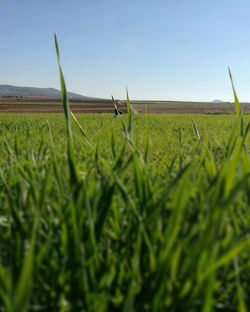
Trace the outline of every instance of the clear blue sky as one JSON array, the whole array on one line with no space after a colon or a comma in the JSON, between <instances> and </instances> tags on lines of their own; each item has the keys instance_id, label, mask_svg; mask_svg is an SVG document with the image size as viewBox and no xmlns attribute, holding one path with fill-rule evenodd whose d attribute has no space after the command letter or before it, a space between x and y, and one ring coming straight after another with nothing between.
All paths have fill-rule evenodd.
<instances>
[{"instance_id":1,"label":"clear blue sky","mask_svg":"<svg viewBox=\"0 0 250 312\"><path fill-rule=\"evenodd\" d=\"M25 86L50 87L59 87L58 76L53 38L53 32L57 32L61 50L62 63L69 90L91 96L109 98L111 94L118 98L124 98L126 84L131 98L139 99L211 100L216 99L231 100L232 94L226 66L231 66L240 101L250 101L250 0L244 0L71 0L21 0L0 0L0 84L11 84Z\"/></svg>"}]
</instances>

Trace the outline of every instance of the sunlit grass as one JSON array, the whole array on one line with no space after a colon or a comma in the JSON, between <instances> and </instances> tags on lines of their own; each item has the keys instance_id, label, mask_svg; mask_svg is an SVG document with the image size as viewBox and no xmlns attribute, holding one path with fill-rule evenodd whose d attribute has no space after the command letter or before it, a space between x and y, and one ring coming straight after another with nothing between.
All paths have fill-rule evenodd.
<instances>
[{"instance_id":1,"label":"sunlit grass","mask_svg":"<svg viewBox=\"0 0 250 312\"><path fill-rule=\"evenodd\" d=\"M236 116L194 116L193 120L188 116L134 115L127 95L128 115L114 119L109 115L72 116L69 110L66 87L60 62L58 43L55 37L62 92L65 122L60 115L0 116L0 140L2 148L0 162L0 311L221 311L246 311L250 304L250 263L249 208L250 200L249 123L248 118L242 116L239 104L236 100ZM234 88L234 96L238 99Z\"/></svg>"}]
</instances>

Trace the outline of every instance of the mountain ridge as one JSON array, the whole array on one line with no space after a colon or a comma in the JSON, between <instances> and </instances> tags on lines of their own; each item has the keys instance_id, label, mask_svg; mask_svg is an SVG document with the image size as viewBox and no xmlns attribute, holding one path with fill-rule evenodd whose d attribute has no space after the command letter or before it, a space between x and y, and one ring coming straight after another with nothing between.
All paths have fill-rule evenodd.
<instances>
[{"instance_id":1,"label":"mountain ridge","mask_svg":"<svg viewBox=\"0 0 250 312\"><path fill-rule=\"evenodd\" d=\"M51 88L51 87L47 88L31 87L26 87L16 86L8 84L0 84L0 97L28 97L45 98L49 98L60 99L61 97L61 91L55 88ZM68 92L68 95L70 99L77 100L94 100L97 98L82 95L77 93L72 92Z\"/></svg>"},{"instance_id":2,"label":"mountain ridge","mask_svg":"<svg viewBox=\"0 0 250 312\"><path fill-rule=\"evenodd\" d=\"M211 101L211 103L220 104L220 103L224 103L226 102L219 99L215 99Z\"/></svg>"}]
</instances>

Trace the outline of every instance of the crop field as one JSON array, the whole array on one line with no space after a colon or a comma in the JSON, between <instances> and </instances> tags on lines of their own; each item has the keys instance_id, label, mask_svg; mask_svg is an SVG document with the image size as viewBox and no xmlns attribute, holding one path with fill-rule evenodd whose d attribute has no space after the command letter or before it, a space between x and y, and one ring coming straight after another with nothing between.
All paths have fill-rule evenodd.
<instances>
[{"instance_id":1,"label":"crop field","mask_svg":"<svg viewBox=\"0 0 250 312\"><path fill-rule=\"evenodd\" d=\"M131 101L135 110L140 113L147 114L147 113L168 114L234 114L234 103L225 102L227 103L192 102L170 101ZM11 97L7 98L0 98L0 113L61 113L63 110L60 100L44 98L22 98ZM88 100L84 101L70 101L70 108L73 113L113 113L114 107L112 100ZM242 111L248 114L250 113L250 103L241 103ZM126 101L120 101L119 109L125 113L126 111Z\"/></svg>"},{"instance_id":2,"label":"crop field","mask_svg":"<svg viewBox=\"0 0 250 312\"><path fill-rule=\"evenodd\" d=\"M111 114L73 114L70 110L65 83L60 63L59 48L55 37L62 93L63 114L0 114L0 311L157 311L235 311L246 312L250 306L250 136L250 118L242 112L232 81L235 103L235 115L189 115L141 114L134 110L127 95L127 113L113 119Z\"/></svg>"},{"instance_id":3,"label":"crop field","mask_svg":"<svg viewBox=\"0 0 250 312\"><path fill-rule=\"evenodd\" d=\"M0 164L0 311L214 311L246 311L250 304L250 247L249 224L250 164L249 153L250 143L248 117L241 118L230 115L171 115L137 114L132 117L131 113L114 119L108 114L92 114L72 116L70 125L61 114L0 114L0 139L1 149Z\"/></svg>"}]
</instances>

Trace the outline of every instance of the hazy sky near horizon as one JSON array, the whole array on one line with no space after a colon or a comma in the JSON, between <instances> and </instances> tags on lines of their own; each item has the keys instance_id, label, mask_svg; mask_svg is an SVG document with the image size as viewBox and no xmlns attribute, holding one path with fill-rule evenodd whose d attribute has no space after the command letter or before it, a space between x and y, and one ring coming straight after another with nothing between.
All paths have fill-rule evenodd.
<instances>
[{"instance_id":1,"label":"hazy sky near horizon","mask_svg":"<svg viewBox=\"0 0 250 312\"><path fill-rule=\"evenodd\" d=\"M62 64L67 84L68 90L90 96L108 98L112 94L117 98L124 98L126 85L128 86L130 97L135 99L211 100L215 99L232 100L232 94L226 66L231 66L238 95L241 101L250 101L250 0L104 0L45 0L41 1L27 0L0 0L0 84L10 84L24 86L47 87L59 87L59 82L53 38L53 32L57 33L61 51Z\"/></svg>"}]
</instances>

